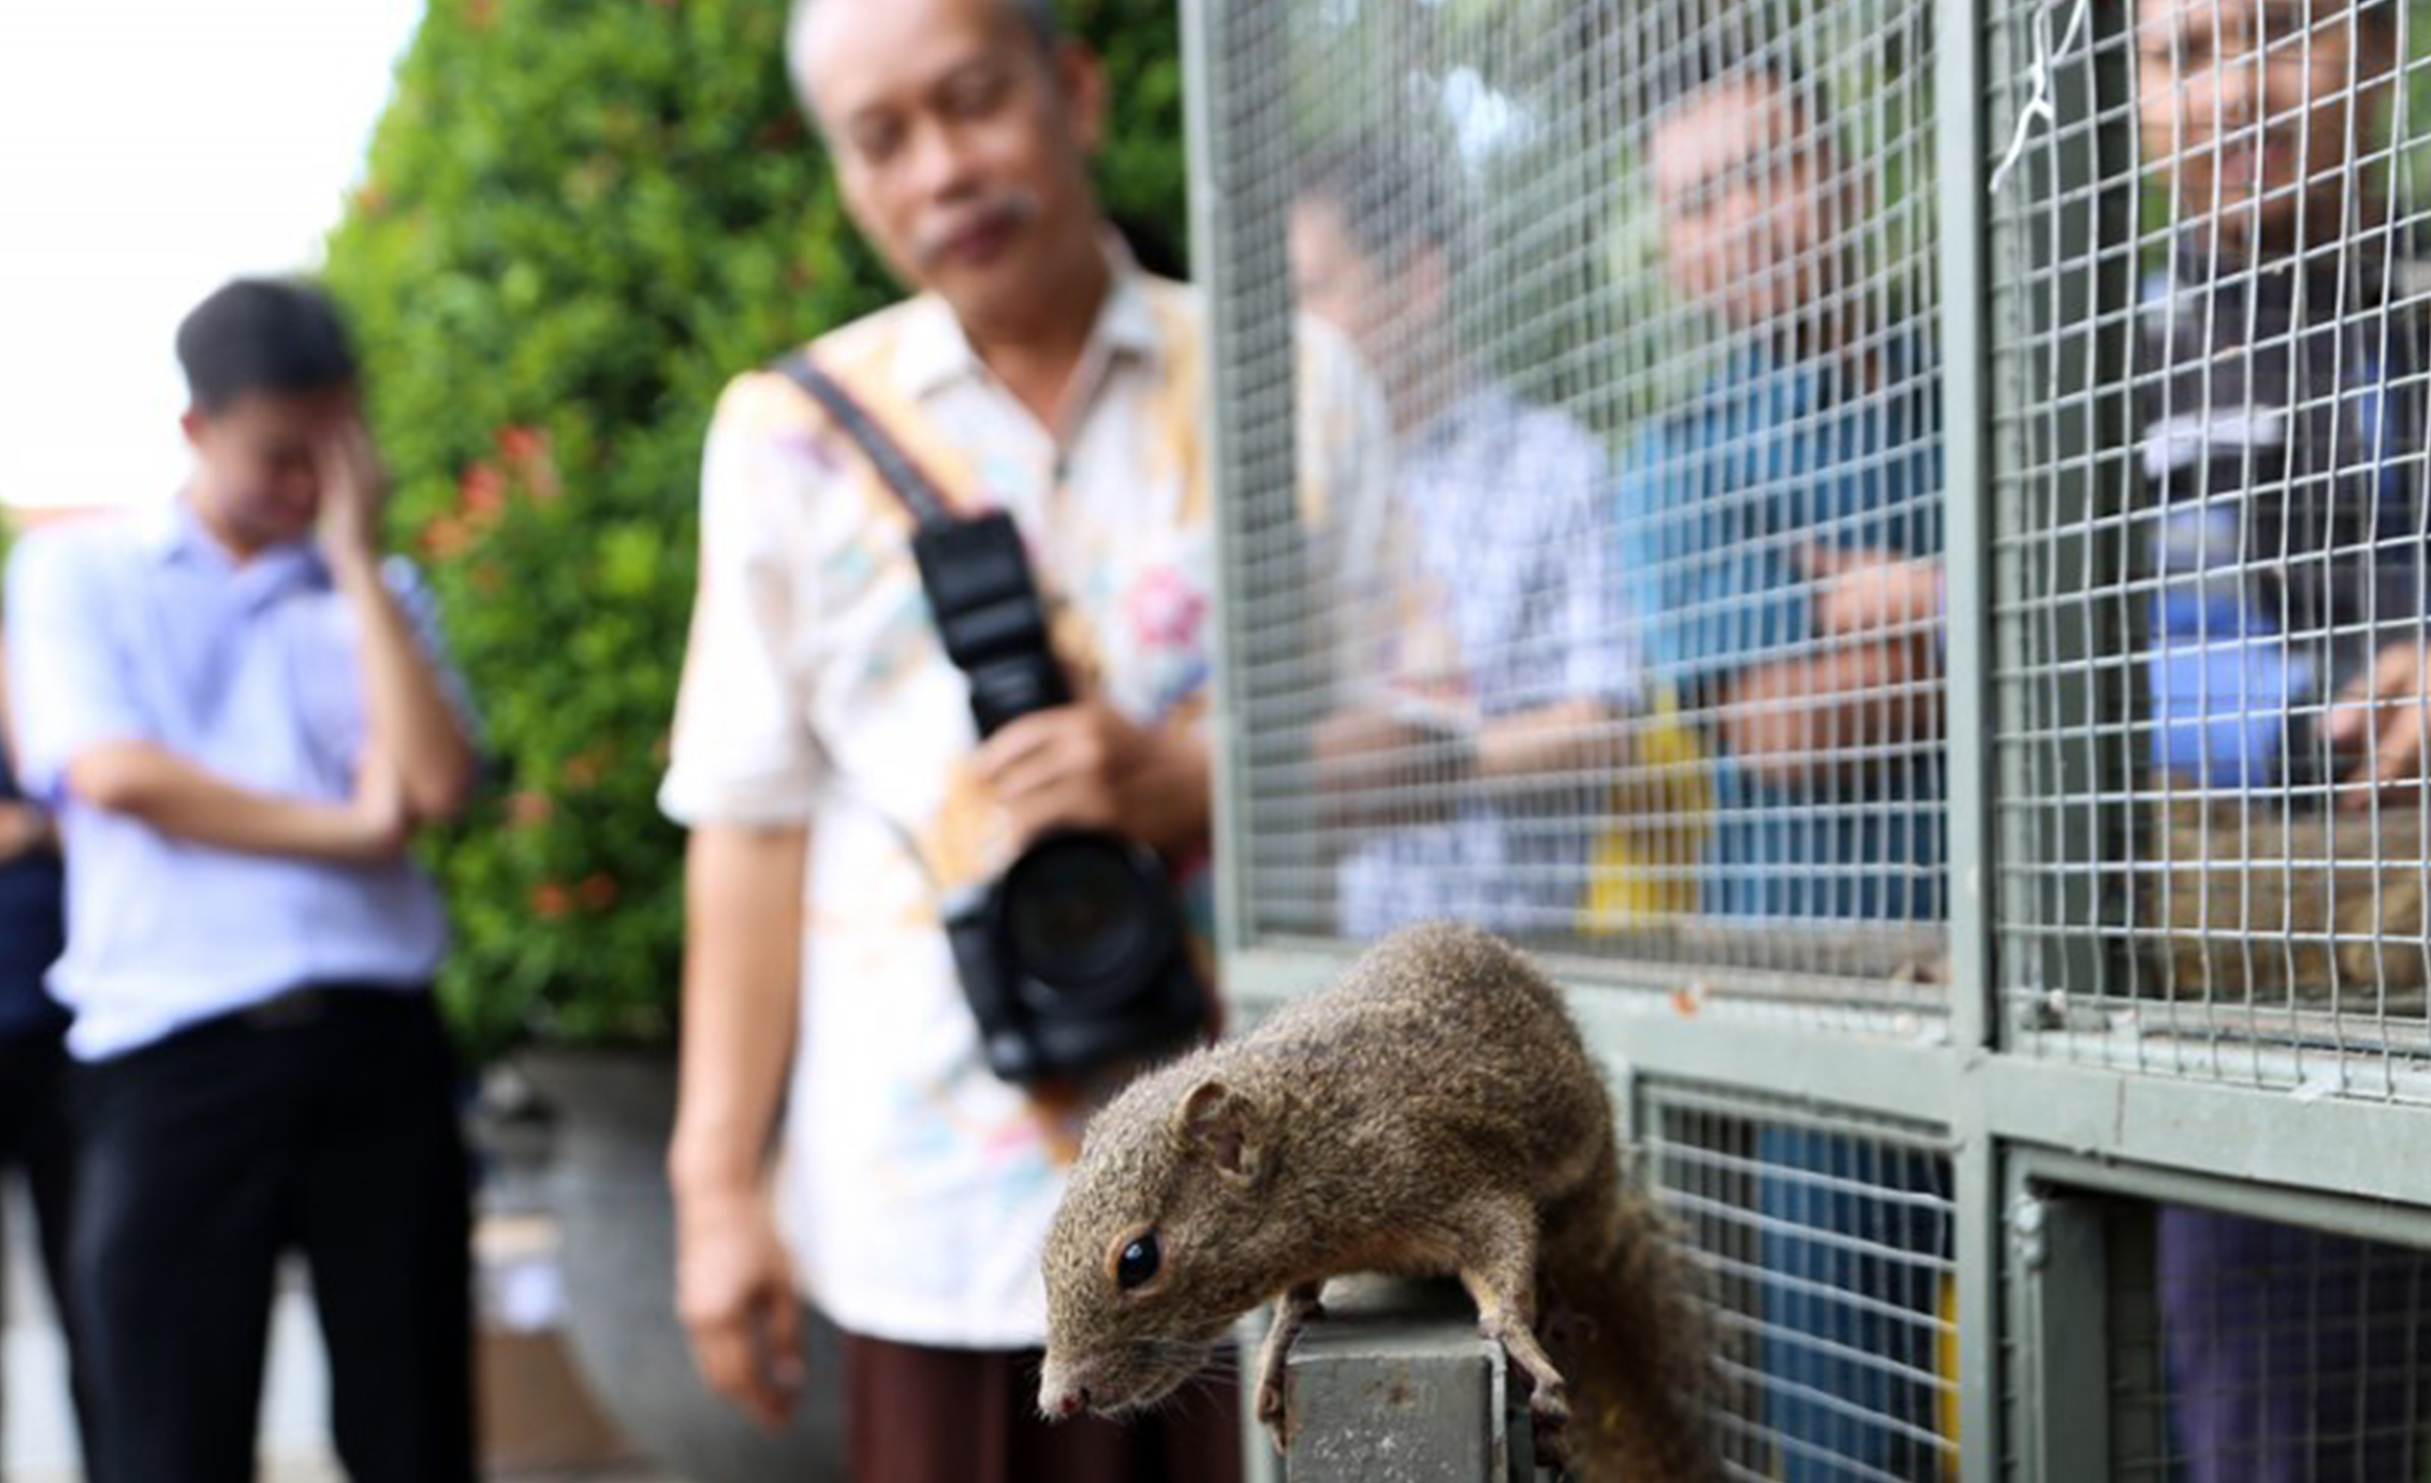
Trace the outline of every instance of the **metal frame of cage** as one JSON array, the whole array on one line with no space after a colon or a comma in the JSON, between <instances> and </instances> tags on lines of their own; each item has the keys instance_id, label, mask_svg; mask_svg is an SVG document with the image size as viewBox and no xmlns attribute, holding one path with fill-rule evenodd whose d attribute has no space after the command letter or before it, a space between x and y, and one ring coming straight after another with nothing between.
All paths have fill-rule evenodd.
<instances>
[{"instance_id":1,"label":"metal frame of cage","mask_svg":"<svg viewBox=\"0 0 2431 1483\"><path fill-rule=\"evenodd\" d=\"M1939 995L1843 998L1786 974L1740 975L1731 994L1692 993L1722 969L1548 952L1593 1045L1607 1058L1628 1130L1644 1145L1683 1096L1716 1114L1762 1119L1769 1108L1860 1134L1895 1125L1946 1150L1951 1174L1959 1476L2102 1477L2120 1402L2085 1377L2110 1373L2100 1229L2081 1216L2106 1201L2183 1201L2409 1246L2431 1244L2431 1064L2394 1037L2237 1037L2233 1057L2192 1058L2156 1055L2137 1029L2072 1014L2071 987L2104 992L2101 932L2072 932L2071 865L2102 864L2100 828L2053 843L2003 800L2035 794L2031 767L2073 768L2062 794L2107 801L2096 756L2071 757L2022 720L2019 686L2064 667L2031 664L2021 643L2023 548L2004 500L2027 478L2076 512L2060 539L2116 537L2093 512L2120 454L2128 364L2133 254L2072 256L2078 243L2132 240L2136 206L2122 111L2120 7L2055 0L1915 0L1930 11L1946 518L1948 737L1981 741L1948 748L1948 981ZM1270 134L1288 67L1276 14L1292 0L1184 0L1195 249L1216 324L1210 455L1219 477L1222 683L1216 742L1221 943L1229 992L1254 1007L1311 991L1349 960L1349 946L1320 934L1261 931L1243 908L1255 881L1302 879L1315 869L1292 832L1257 825L1294 802L1260 792L1265 727L1305 720L1286 678L1308 614L1288 591L1239 585L1293 538L1289 311L1282 222L1289 191ZM2028 406L2014 354L2038 332L2018 319L2021 282L2053 292L2044 310L2078 337L2047 396L2088 414L2067 445L2027 458L2013 443ZM2039 137L2023 125L2031 58L2081 24L2074 64L2042 69L2051 115ZM2027 207L1997 203L1984 184L2016 138L2030 140L2027 176L2043 194ZM2099 666L2085 665L2084 715L2121 702L2100 692ZM2089 629L2068 638L2078 659L2120 636Z\"/></svg>"}]
</instances>

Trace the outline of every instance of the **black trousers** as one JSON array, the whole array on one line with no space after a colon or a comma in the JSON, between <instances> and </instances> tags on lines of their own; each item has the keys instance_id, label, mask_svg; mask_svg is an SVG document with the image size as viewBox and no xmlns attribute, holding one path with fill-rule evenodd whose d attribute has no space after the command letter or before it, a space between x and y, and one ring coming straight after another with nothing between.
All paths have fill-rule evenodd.
<instances>
[{"instance_id":1,"label":"black trousers","mask_svg":"<svg viewBox=\"0 0 2431 1483\"><path fill-rule=\"evenodd\" d=\"M308 989L261 1012L217 1020L80 1072L75 1100L79 1154L71 1286L93 1382L100 1453L90 1471L95 1483L243 1483L250 1480L274 1276L282 1252L299 1249L307 1261L329 1361L333 1441L352 1483L469 1483L474 1471L467 1165L453 1109L450 1048L428 995Z\"/></svg>"},{"instance_id":2,"label":"black trousers","mask_svg":"<svg viewBox=\"0 0 2431 1483\"><path fill-rule=\"evenodd\" d=\"M68 1344L72 1392L85 1452L93 1450L92 1419L81 1346L77 1343L67 1291L68 1249L72 1195L72 1152L65 1106L67 1057L57 1033L41 1032L0 1037L0 1176L14 1169L22 1172L32 1200L44 1270Z\"/></svg>"}]
</instances>

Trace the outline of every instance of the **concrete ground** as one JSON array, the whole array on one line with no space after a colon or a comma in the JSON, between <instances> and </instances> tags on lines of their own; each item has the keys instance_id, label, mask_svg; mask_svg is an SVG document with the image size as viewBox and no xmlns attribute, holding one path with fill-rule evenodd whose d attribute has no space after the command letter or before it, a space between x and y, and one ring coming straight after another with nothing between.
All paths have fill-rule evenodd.
<instances>
[{"instance_id":1,"label":"concrete ground","mask_svg":"<svg viewBox=\"0 0 2431 1483\"><path fill-rule=\"evenodd\" d=\"M6 1270L0 1273L0 1298L5 1300L5 1324L0 1326L0 1478L9 1483L82 1483L64 1381L64 1352L38 1272L26 1209L13 1186L0 1191L0 1228L6 1231ZM293 1281L283 1284L276 1306L262 1413L262 1483L345 1483L327 1447L325 1418L327 1378L309 1295ZM643 1467L566 1473L502 1475L492 1483L681 1483L670 1475Z\"/></svg>"}]
</instances>

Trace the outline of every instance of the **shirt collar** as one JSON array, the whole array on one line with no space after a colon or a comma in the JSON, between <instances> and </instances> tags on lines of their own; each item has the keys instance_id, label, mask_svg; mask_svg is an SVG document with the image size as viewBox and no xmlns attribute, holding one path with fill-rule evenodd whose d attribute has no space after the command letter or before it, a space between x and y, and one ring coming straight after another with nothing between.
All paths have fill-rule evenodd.
<instances>
[{"instance_id":1,"label":"shirt collar","mask_svg":"<svg viewBox=\"0 0 2431 1483\"><path fill-rule=\"evenodd\" d=\"M909 303L896 357L897 390L908 399L918 401L958 381L983 379L988 373L950 306L935 293L924 293ZM1167 350L1167 333L1149 301L1142 274L1125 246L1109 235L1104 249L1112 277L1082 358L1083 365L1128 356L1153 365Z\"/></svg>"},{"instance_id":2,"label":"shirt collar","mask_svg":"<svg viewBox=\"0 0 2431 1483\"><path fill-rule=\"evenodd\" d=\"M329 586L328 567L317 545L310 539L290 541L257 553L251 560L239 565L211 533L193 507L189 490L180 490L174 497L142 518L141 538L147 550L161 563L197 562L242 578L266 599L297 586Z\"/></svg>"}]
</instances>

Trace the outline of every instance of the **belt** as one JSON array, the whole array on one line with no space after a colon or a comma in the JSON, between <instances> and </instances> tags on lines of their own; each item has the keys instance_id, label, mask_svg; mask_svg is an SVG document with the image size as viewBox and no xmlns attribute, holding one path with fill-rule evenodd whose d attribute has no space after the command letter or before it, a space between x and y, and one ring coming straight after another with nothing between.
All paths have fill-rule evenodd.
<instances>
[{"instance_id":1,"label":"belt","mask_svg":"<svg viewBox=\"0 0 2431 1483\"><path fill-rule=\"evenodd\" d=\"M276 1029L293 1027L316 1022L328 1013L333 990L318 986L306 986L291 990L235 1012L233 1018L250 1029Z\"/></svg>"},{"instance_id":2,"label":"belt","mask_svg":"<svg viewBox=\"0 0 2431 1483\"><path fill-rule=\"evenodd\" d=\"M363 1008L411 1007L419 1002L424 985L402 983L336 980L306 983L224 1016L225 1020L250 1029L271 1030L298 1027L320 1022L342 1011Z\"/></svg>"}]
</instances>

